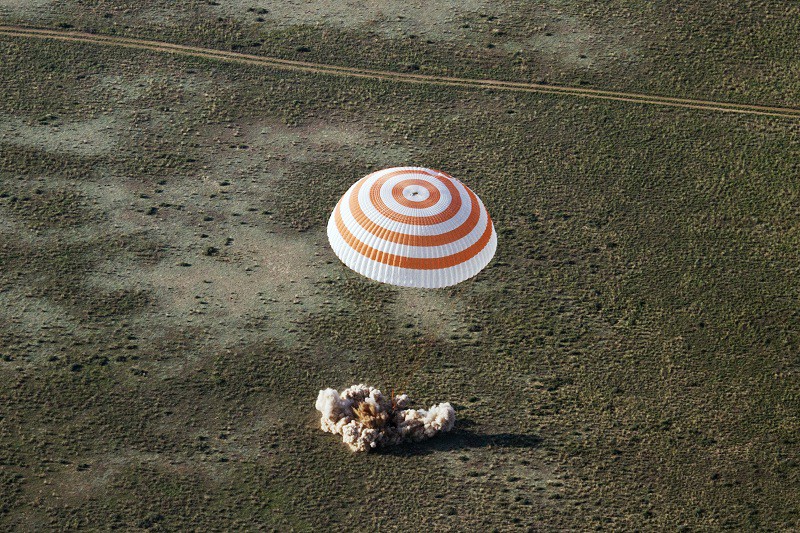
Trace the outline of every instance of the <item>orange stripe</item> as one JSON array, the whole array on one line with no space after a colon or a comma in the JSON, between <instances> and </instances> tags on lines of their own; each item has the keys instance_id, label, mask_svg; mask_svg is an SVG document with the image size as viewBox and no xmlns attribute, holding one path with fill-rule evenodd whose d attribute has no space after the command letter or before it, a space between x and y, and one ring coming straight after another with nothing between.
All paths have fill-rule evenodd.
<instances>
[{"instance_id":1,"label":"orange stripe","mask_svg":"<svg viewBox=\"0 0 800 533\"><path fill-rule=\"evenodd\" d=\"M388 180L395 176L407 174L419 174L423 172L412 170L401 170L386 174L377 180L370 188L370 200L379 213L392 220L411 225L428 225L440 223L450 219L460 210L462 203L461 196L449 177L431 176L443 183L450 192L452 201L444 211L436 215L425 217L416 217L400 214L390 209L383 201L380 196L380 187ZM357 182L352 197L357 201L359 191L370 175Z\"/></svg>"},{"instance_id":2,"label":"orange stripe","mask_svg":"<svg viewBox=\"0 0 800 533\"><path fill-rule=\"evenodd\" d=\"M440 246L457 241L472 232L479 222L481 209L477 196L465 185L466 190L471 201L470 213L466 220L459 226L447 232L436 235L416 235L392 231L374 222L362 211L357 199L357 191L352 191L349 203L351 213L358 224L372 235L388 241L400 244L407 244L417 246Z\"/></svg>"},{"instance_id":3,"label":"orange stripe","mask_svg":"<svg viewBox=\"0 0 800 533\"><path fill-rule=\"evenodd\" d=\"M436 270L455 266L471 259L483 250L490 240L492 235L492 222L487 211L487 223L485 231L475 243L463 251L442 258L413 258L391 254L377 250L357 239L347 228L342 218L340 210L341 201L337 204L334 214L336 226L343 239L349 246L360 254L374 261L392 266L417 270Z\"/></svg>"},{"instance_id":4,"label":"orange stripe","mask_svg":"<svg viewBox=\"0 0 800 533\"><path fill-rule=\"evenodd\" d=\"M411 208L421 209L434 206L439 200L441 195L438 189L430 183L424 180L418 179L407 179L399 182L392 188L392 196L399 204ZM429 192L429 196L425 200L417 201L408 200L403 193L405 188L414 185L422 187Z\"/></svg>"}]
</instances>

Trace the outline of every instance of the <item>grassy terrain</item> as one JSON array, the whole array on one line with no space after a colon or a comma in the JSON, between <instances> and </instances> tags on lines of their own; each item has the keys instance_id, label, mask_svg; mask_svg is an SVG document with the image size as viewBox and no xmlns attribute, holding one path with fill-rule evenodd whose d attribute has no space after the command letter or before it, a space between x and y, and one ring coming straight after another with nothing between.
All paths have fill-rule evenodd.
<instances>
[{"instance_id":1,"label":"grassy terrain","mask_svg":"<svg viewBox=\"0 0 800 533\"><path fill-rule=\"evenodd\" d=\"M294 59L395 70L540 82L767 105L796 105L800 98L800 59L795 52L800 36L800 5L794 2L751 1L746 3L718 0L711 2L680 1L665 3L620 1L553 0L488 2L484 0L422 2L387 1L375 8L328 0L312 0L284 6L261 0L189 0L176 5L168 0L128 1L101 1L73 5L73 0L60 1L60 9L13 7L27 4L45 4L40 0L10 0L11 8L0 3L0 14L6 21L189 43Z\"/></svg>"},{"instance_id":2,"label":"grassy terrain","mask_svg":"<svg viewBox=\"0 0 800 533\"><path fill-rule=\"evenodd\" d=\"M798 527L800 403L798 378L800 239L800 125L795 121L536 95L461 90L297 74L85 45L0 38L0 398L0 522L6 529L319 529L323 526L393 530L715 529L790 530ZM432 291L403 290L368 282L339 263L327 245L323 229L334 203L352 182L374 169L403 163L438 167L469 183L489 208L500 236L497 257L481 275L454 288ZM768 18L768 2L746 11L720 10L743 34L728 44L722 18L709 19L713 7L642 11L609 19L613 3L585 14L594 27L646 28L628 41L586 39L589 52L614 46L642 51L632 62L610 61L594 69L571 67L552 48L529 59L553 81L610 88L798 106L797 58L787 52L799 28L790 6ZM102 17L110 5L74 15L41 15L47 23L110 31L121 16L132 20L120 33L231 47L245 39L264 39L259 52L340 63L525 79L535 78L503 46L470 48L435 35L413 40L351 27L264 29L256 11L204 19L191 31L178 20L147 18L139 2ZM318 429L313 404L318 389L361 382L407 391L421 405L451 400L460 419L453 433L423 445L358 456ZM503 24L509 42L544 15L508 8L506 17L462 12L459 24ZM585 5L571 1L562 10L575 18Z\"/></svg>"}]
</instances>

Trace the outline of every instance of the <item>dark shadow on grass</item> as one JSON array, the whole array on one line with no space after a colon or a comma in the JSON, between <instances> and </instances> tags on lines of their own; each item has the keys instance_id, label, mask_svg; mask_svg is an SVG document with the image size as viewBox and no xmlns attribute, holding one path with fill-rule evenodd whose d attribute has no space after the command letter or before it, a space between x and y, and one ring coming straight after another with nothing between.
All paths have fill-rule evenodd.
<instances>
[{"instance_id":1,"label":"dark shadow on grass","mask_svg":"<svg viewBox=\"0 0 800 533\"><path fill-rule=\"evenodd\" d=\"M428 440L417 443L403 444L380 449L378 453L387 455L404 456L424 455L442 451L465 450L463 449L494 447L515 448L534 448L539 446L542 440L539 436L531 434L499 433L491 434L485 434L467 430L463 426L475 425L468 421L463 421L467 424L458 423L456 427L450 432L438 435Z\"/></svg>"}]
</instances>

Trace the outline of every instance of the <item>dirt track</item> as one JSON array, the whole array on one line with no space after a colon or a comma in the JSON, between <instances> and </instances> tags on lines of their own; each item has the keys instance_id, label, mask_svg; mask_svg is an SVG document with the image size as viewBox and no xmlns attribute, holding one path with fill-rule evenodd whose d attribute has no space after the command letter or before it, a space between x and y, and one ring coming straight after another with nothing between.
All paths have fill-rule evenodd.
<instances>
[{"instance_id":1,"label":"dirt track","mask_svg":"<svg viewBox=\"0 0 800 533\"><path fill-rule=\"evenodd\" d=\"M679 98L633 93L618 92L574 87L494 80L448 77L354 68L282 59L132 38L106 36L80 32L8 26L0 26L0 36L50 39L155 51L289 70L408 83L430 84L473 88L569 95L590 98L694 109L799 119L800 109Z\"/></svg>"}]
</instances>

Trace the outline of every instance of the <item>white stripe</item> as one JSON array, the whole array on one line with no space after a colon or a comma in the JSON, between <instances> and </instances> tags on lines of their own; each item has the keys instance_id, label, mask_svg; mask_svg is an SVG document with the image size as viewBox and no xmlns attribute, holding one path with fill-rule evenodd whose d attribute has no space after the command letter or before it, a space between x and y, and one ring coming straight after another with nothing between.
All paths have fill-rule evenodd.
<instances>
[{"instance_id":1,"label":"white stripe","mask_svg":"<svg viewBox=\"0 0 800 533\"><path fill-rule=\"evenodd\" d=\"M478 241L486 229L488 219L488 215L480 200L478 200L480 215L476 226L464 237L448 244L437 246L415 246L408 244L393 242L380 238L363 227L357 222L349 208L349 203L346 198L342 198L340 209L343 222L352 235L363 243L379 251L405 257L418 258L443 258L460 252L468 248ZM411 226L417 230L409 236L408 240L413 242L415 234L428 236L428 226ZM393 226L385 226L386 230L397 231L394 226L407 226L396 222L392 222Z\"/></svg>"},{"instance_id":2,"label":"white stripe","mask_svg":"<svg viewBox=\"0 0 800 533\"><path fill-rule=\"evenodd\" d=\"M353 250L343 239L336 228L335 220L333 216L329 221L327 233L332 247L337 256L350 268L363 275L381 282L402 286L429 288L438 288L453 285L476 275L490 262L495 253L497 245L496 233L493 228L491 238L485 247L472 258L458 265L441 269L431 270L420 270L391 266L371 260Z\"/></svg>"},{"instance_id":3,"label":"white stripe","mask_svg":"<svg viewBox=\"0 0 800 533\"><path fill-rule=\"evenodd\" d=\"M411 185L407 185L400 191L404 199L409 202L418 203L424 202L430 198L431 192L423 186L415 184Z\"/></svg>"},{"instance_id":4,"label":"white stripe","mask_svg":"<svg viewBox=\"0 0 800 533\"><path fill-rule=\"evenodd\" d=\"M441 178L437 179L430 176L412 176L413 178L422 179L434 186L440 192L440 200L434 205L427 208L411 208L398 203L394 198L392 194L392 190L397 183L406 179L410 179L409 175L393 176L383 184L380 191L380 196L388 208L397 213L408 216L419 217L434 216L439 214L446 210L451 204L453 200L450 192L441 180L447 179ZM369 202L369 194L367 198Z\"/></svg>"},{"instance_id":5,"label":"white stripe","mask_svg":"<svg viewBox=\"0 0 800 533\"><path fill-rule=\"evenodd\" d=\"M400 233L415 234L420 230L421 226L397 222L381 214L373 205L369 198L369 190L366 182L359 192L358 199L360 208L369 219L380 227L389 228ZM458 212L449 220L436 224L426 225L424 230L426 235L436 235L448 232L464 223L471 213L471 200L463 184L454 180L454 185L459 192L462 204ZM350 198L355 188L355 184L341 200L345 205L349 205ZM420 210L412 210L419 212Z\"/></svg>"}]
</instances>

